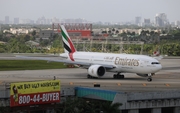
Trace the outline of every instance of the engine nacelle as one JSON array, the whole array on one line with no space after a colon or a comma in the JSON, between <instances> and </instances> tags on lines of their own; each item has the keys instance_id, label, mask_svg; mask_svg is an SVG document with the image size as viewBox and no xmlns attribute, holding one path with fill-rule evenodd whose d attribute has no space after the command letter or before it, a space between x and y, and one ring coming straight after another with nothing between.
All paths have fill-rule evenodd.
<instances>
[{"instance_id":1,"label":"engine nacelle","mask_svg":"<svg viewBox=\"0 0 180 113\"><path fill-rule=\"evenodd\" d=\"M94 77L100 77L104 76L104 75L106 71L106 70L103 66L99 65L93 65L89 67L88 70L88 74Z\"/></svg>"},{"instance_id":2,"label":"engine nacelle","mask_svg":"<svg viewBox=\"0 0 180 113\"><path fill-rule=\"evenodd\" d=\"M142 77L148 77L148 74L138 74L138 73L136 74Z\"/></svg>"}]
</instances>

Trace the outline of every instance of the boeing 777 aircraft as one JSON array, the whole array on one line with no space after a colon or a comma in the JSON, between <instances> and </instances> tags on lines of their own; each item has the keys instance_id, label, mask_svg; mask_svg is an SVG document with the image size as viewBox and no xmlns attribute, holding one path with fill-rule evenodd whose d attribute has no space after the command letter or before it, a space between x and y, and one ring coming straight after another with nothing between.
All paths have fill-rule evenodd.
<instances>
[{"instance_id":1,"label":"boeing 777 aircraft","mask_svg":"<svg viewBox=\"0 0 180 113\"><path fill-rule=\"evenodd\" d=\"M115 78L124 78L124 75L121 73L135 73L140 76L143 77L147 77L147 81L152 81L152 75L156 75L154 74L163 68L157 59L147 56L143 55L123 54L104 53L92 52L80 52L76 51L76 50L64 26L62 24L61 27L61 31L64 48L65 53L60 54L61 59L44 58L40 57L28 57L31 59L36 59L52 61L57 62L62 62L68 64L72 64L80 66L78 67L86 68L87 70L87 78L100 78L104 76L106 72L112 72L117 73L112 76ZM27 57L17 56L23 58L29 58Z\"/></svg>"}]
</instances>

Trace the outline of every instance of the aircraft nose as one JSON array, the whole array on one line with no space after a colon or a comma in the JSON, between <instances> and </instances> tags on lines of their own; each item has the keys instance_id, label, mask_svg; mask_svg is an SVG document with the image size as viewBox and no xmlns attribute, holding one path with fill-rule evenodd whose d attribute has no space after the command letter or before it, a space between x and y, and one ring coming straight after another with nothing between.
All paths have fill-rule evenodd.
<instances>
[{"instance_id":1,"label":"aircraft nose","mask_svg":"<svg viewBox=\"0 0 180 113\"><path fill-rule=\"evenodd\" d=\"M162 69L162 65L157 65L155 71L158 71Z\"/></svg>"},{"instance_id":2,"label":"aircraft nose","mask_svg":"<svg viewBox=\"0 0 180 113\"><path fill-rule=\"evenodd\" d=\"M159 70L163 69L162 68L162 65L159 65Z\"/></svg>"},{"instance_id":3,"label":"aircraft nose","mask_svg":"<svg viewBox=\"0 0 180 113\"><path fill-rule=\"evenodd\" d=\"M156 65L153 69L152 67L152 71L157 72L162 69L162 65Z\"/></svg>"}]
</instances>

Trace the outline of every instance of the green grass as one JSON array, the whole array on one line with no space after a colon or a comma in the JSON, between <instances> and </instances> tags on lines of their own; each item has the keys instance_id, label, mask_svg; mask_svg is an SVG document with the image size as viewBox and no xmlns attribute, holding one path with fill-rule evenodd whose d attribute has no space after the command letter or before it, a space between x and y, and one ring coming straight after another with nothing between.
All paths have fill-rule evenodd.
<instances>
[{"instance_id":1,"label":"green grass","mask_svg":"<svg viewBox=\"0 0 180 113\"><path fill-rule=\"evenodd\" d=\"M35 60L0 60L0 71L4 71L15 70L31 70L46 69L55 69L66 68L67 66L62 63L57 62L53 62L47 63L47 61Z\"/></svg>"}]
</instances>

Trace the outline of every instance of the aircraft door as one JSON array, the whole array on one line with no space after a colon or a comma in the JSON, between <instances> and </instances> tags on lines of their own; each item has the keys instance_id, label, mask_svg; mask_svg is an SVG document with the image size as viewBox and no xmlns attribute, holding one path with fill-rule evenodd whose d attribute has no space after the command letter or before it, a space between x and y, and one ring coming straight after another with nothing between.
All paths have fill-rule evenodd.
<instances>
[{"instance_id":1,"label":"aircraft door","mask_svg":"<svg viewBox=\"0 0 180 113\"><path fill-rule=\"evenodd\" d=\"M91 56L90 61L90 63L94 63L94 58L95 57Z\"/></svg>"}]
</instances>

